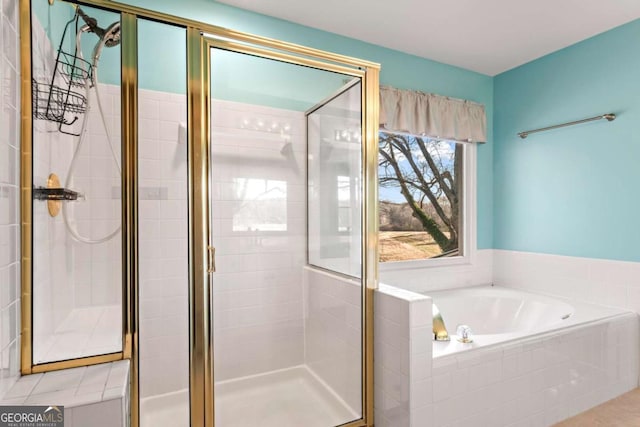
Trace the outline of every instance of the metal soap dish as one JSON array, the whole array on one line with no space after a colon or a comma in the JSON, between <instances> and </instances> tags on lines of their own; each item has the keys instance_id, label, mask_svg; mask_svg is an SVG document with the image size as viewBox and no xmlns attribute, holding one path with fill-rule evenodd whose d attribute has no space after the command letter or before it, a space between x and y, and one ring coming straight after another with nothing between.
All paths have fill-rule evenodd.
<instances>
[{"instance_id":1,"label":"metal soap dish","mask_svg":"<svg viewBox=\"0 0 640 427\"><path fill-rule=\"evenodd\" d=\"M63 188L61 186L60 180L56 174L53 173L49 175L47 182L47 187L37 187L32 190L33 199L47 201L47 206L50 216L54 217L57 216L61 208L61 201L70 201L77 200L80 195L78 192L69 189Z\"/></svg>"},{"instance_id":2,"label":"metal soap dish","mask_svg":"<svg viewBox=\"0 0 640 427\"><path fill-rule=\"evenodd\" d=\"M72 201L78 199L79 193L65 188L50 188L38 187L33 189L33 195L34 199L39 200L67 201Z\"/></svg>"}]
</instances>

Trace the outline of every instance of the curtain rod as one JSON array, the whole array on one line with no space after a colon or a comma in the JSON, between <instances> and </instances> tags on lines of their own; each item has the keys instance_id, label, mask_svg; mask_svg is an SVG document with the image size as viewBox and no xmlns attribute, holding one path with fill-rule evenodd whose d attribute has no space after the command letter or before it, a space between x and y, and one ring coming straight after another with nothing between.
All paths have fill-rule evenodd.
<instances>
[{"instance_id":1,"label":"curtain rod","mask_svg":"<svg viewBox=\"0 0 640 427\"><path fill-rule=\"evenodd\" d=\"M528 135L534 133L560 128L579 124L605 119L610 122L616 119L616 115L613 113L608 113L593 117L561 124L546 127L527 131L519 132L518 135L523 139L527 138Z\"/></svg>"}]
</instances>

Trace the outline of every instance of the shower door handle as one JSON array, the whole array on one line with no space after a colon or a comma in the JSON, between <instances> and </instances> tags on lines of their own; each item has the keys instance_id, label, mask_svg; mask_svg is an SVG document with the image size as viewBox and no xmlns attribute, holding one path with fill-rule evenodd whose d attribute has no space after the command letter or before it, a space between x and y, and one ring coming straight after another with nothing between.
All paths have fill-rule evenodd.
<instances>
[{"instance_id":1,"label":"shower door handle","mask_svg":"<svg viewBox=\"0 0 640 427\"><path fill-rule=\"evenodd\" d=\"M208 273L213 273L216 271L215 260L215 247L212 246L208 246Z\"/></svg>"}]
</instances>

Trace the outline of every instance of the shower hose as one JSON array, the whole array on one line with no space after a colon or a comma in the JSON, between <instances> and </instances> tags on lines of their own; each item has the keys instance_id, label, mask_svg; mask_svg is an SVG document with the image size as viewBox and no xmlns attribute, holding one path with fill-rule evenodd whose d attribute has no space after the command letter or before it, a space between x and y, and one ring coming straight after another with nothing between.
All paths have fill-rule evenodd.
<instances>
[{"instance_id":1,"label":"shower hose","mask_svg":"<svg viewBox=\"0 0 640 427\"><path fill-rule=\"evenodd\" d=\"M80 133L77 144L72 157L67 174L65 184L65 188L69 188L75 171L80 151L86 139L86 133L90 108L90 90L93 85L95 91L96 101L103 126L105 130L108 143L111 153L119 174L121 175L121 169L116 152L114 148L110 131L105 118L102 102L100 96L100 90L98 86L98 75L99 45L105 41L99 40L93 60L91 78L87 78L85 82L85 90L87 102L87 109L84 115ZM67 229L75 240L87 244L100 244L108 241L117 235L121 229L121 224L106 236L99 238L91 238L82 236L74 226L73 222L69 218L69 214L67 210L67 204L62 204L62 211L64 222ZM82 31L77 33L76 42L76 50L79 54L79 58L83 59L82 52L80 45L80 39Z\"/></svg>"}]
</instances>

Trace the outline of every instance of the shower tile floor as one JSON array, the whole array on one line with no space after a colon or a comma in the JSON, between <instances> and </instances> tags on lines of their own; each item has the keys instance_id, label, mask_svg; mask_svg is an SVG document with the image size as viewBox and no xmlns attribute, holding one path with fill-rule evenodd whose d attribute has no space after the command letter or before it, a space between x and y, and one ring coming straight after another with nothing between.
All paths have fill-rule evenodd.
<instances>
[{"instance_id":1,"label":"shower tile floor","mask_svg":"<svg viewBox=\"0 0 640 427\"><path fill-rule=\"evenodd\" d=\"M99 306L75 309L66 317L47 340L36 339L35 342L42 342L42 344L34 348L34 362L39 363L71 359L86 356L118 352L122 350L122 308L119 304L110 306Z\"/></svg>"},{"instance_id":2,"label":"shower tile floor","mask_svg":"<svg viewBox=\"0 0 640 427\"><path fill-rule=\"evenodd\" d=\"M234 380L226 381L216 384L216 426L225 427L245 427L249 426L272 427L303 426L314 427L325 427L339 425L360 417L356 414L329 389L319 381L303 366L292 368ZM180 392L146 398L141 400L141 427L188 427L188 392L185 390Z\"/></svg>"}]
</instances>

